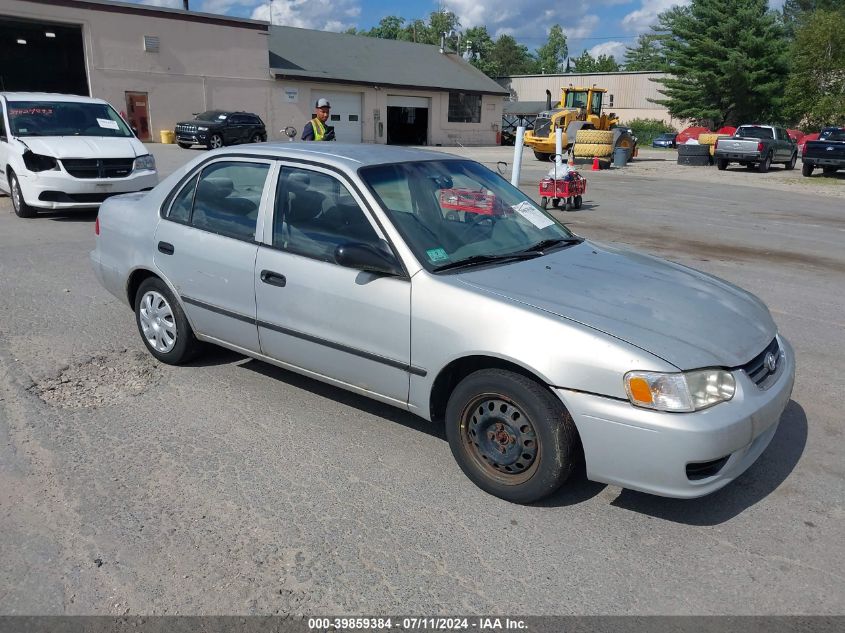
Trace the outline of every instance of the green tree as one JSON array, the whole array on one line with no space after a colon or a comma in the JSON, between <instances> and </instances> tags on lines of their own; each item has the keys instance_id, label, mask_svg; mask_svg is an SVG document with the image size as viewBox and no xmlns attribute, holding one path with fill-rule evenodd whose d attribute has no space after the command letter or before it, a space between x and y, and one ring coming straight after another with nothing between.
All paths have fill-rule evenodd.
<instances>
[{"instance_id":1,"label":"green tree","mask_svg":"<svg viewBox=\"0 0 845 633\"><path fill-rule=\"evenodd\" d=\"M387 16L382 18L377 26L370 29L366 34L367 36L393 40L404 39L405 29L404 30L405 19L397 16Z\"/></svg>"},{"instance_id":2,"label":"green tree","mask_svg":"<svg viewBox=\"0 0 845 633\"><path fill-rule=\"evenodd\" d=\"M567 40L562 28L559 24L555 24L550 29L547 42L536 51L537 62L541 68L541 72L549 74L555 74L563 71L563 64L568 54Z\"/></svg>"},{"instance_id":3,"label":"green tree","mask_svg":"<svg viewBox=\"0 0 845 633\"><path fill-rule=\"evenodd\" d=\"M832 11L839 10L845 12L845 4L840 0L785 0L782 11L787 33L790 37L794 36L795 32L803 18L818 10Z\"/></svg>"},{"instance_id":4,"label":"green tree","mask_svg":"<svg viewBox=\"0 0 845 633\"><path fill-rule=\"evenodd\" d=\"M772 118L777 111L787 68L785 55L786 45L779 16L768 8L768 0L693 0L689 6L672 10L661 16L659 27L669 34L662 42L671 76L658 81L666 98L655 101L666 106L673 117L710 121L714 127Z\"/></svg>"},{"instance_id":5,"label":"green tree","mask_svg":"<svg viewBox=\"0 0 845 633\"><path fill-rule=\"evenodd\" d=\"M575 71L577 73L617 72L621 69L613 56L601 55L595 58L588 51L584 50L581 55L574 59Z\"/></svg>"},{"instance_id":6,"label":"green tree","mask_svg":"<svg viewBox=\"0 0 845 633\"><path fill-rule=\"evenodd\" d=\"M493 54L494 42L487 30L486 26L478 26L469 28L465 31L462 45L472 53L471 64L486 74L491 77L496 77L501 75L493 59Z\"/></svg>"},{"instance_id":7,"label":"green tree","mask_svg":"<svg viewBox=\"0 0 845 633\"><path fill-rule=\"evenodd\" d=\"M845 12L816 10L800 22L792 48L792 69L787 83L785 101L787 114L804 129L817 129L826 125L845 125Z\"/></svg>"},{"instance_id":8,"label":"green tree","mask_svg":"<svg viewBox=\"0 0 845 633\"><path fill-rule=\"evenodd\" d=\"M661 43L663 36L656 34L641 34L638 38L635 46L626 48L624 60L624 64L625 70L632 71L659 71L665 67L665 61Z\"/></svg>"},{"instance_id":9,"label":"green tree","mask_svg":"<svg viewBox=\"0 0 845 633\"><path fill-rule=\"evenodd\" d=\"M503 34L497 38L492 49L491 60L496 67L499 76L522 74L532 74L538 71L536 60L530 54L526 46L520 44L510 35Z\"/></svg>"}]
</instances>

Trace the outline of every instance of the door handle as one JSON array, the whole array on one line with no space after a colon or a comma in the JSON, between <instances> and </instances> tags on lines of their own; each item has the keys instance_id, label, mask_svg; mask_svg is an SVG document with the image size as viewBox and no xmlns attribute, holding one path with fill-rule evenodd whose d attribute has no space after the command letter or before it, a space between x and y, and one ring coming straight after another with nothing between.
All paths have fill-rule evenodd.
<instances>
[{"instance_id":1,"label":"door handle","mask_svg":"<svg viewBox=\"0 0 845 633\"><path fill-rule=\"evenodd\" d=\"M260 278L263 283L280 287L286 287L286 278L282 275L272 271L266 270L262 270L260 274Z\"/></svg>"},{"instance_id":2,"label":"door handle","mask_svg":"<svg viewBox=\"0 0 845 633\"><path fill-rule=\"evenodd\" d=\"M171 244L166 242L160 241L158 244L158 250L162 253L168 255L173 255L175 251L175 247Z\"/></svg>"}]
</instances>

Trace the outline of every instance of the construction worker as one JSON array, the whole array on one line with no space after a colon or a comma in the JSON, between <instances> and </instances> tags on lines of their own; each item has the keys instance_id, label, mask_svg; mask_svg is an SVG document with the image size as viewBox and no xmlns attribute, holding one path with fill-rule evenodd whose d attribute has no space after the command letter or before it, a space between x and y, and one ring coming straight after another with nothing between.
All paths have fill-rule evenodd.
<instances>
[{"instance_id":1,"label":"construction worker","mask_svg":"<svg viewBox=\"0 0 845 633\"><path fill-rule=\"evenodd\" d=\"M325 123L328 120L331 106L328 100L324 98L319 98L315 104L315 116L304 126L301 138L304 141L331 141L335 140L335 135L333 126L326 126Z\"/></svg>"}]
</instances>

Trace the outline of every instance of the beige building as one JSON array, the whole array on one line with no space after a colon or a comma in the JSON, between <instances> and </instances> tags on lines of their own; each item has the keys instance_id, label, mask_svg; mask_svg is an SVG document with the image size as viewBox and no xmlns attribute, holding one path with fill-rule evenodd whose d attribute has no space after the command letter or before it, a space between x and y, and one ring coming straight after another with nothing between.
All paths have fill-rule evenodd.
<instances>
[{"instance_id":1,"label":"beige building","mask_svg":"<svg viewBox=\"0 0 845 633\"><path fill-rule=\"evenodd\" d=\"M494 145L501 123L503 98L507 91L453 53L431 46L271 25L264 22L158 7L101 0L0 0L0 90L71 93L104 98L125 114L144 141L159 141L161 130L172 130L177 122L209 109L242 110L256 113L265 121L270 139L282 138L281 129L292 125L299 132L312 115L315 99L326 96L333 104L330 124L335 126L339 141L439 145Z\"/></svg>"},{"instance_id":2,"label":"beige building","mask_svg":"<svg viewBox=\"0 0 845 633\"><path fill-rule=\"evenodd\" d=\"M561 88L569 85L587 87L594 85L609 90L604 100L604 108L619 115L623 124L633 119L644 118L661 120L679 129L683 126L683 121L672 117L664 107L649 100L663 98L659 92L660 84L653 80L665 77L667 73L651 72L615 72L611 73L581 74L577 73L550 75L523 75L500 78L499 83L510 91L512 101L523 102L545 102L547 89L551 92L553 104L560 100Z\"/></svg>"}]
</instances>

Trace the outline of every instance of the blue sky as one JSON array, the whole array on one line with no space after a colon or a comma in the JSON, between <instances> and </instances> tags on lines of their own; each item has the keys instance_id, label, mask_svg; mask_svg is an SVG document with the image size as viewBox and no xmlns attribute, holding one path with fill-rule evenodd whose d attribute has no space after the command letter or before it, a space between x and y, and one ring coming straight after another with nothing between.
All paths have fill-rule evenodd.
<instances>
[{"instance_id":1,"label":"blue sky","mask_svg":"<svg viewBox=\"0 0 845 633\"><path fill-rule=\"evenodd\" d=\"M410 19L427 17L430 12L443 8L458 14L462 28L485 24L492 36L509 33L532 51L545 42L549 26L558 22L567 33L571 57L576 56L585 49L594 54L614 54L620 61L626 46L635 42L637 35L648 31L657 14L676 4L688 4L689 0L453 0L438 2L427 0L406 0L402 2L382 0L189 0L192 10L272 21L276 24L325 30L341 31L351 26L366 29L376 25L383 16L394 15ZM182 8L182 0L129 0L144 4ZM769 0L773 7L780 8L784 0Z\"/></svg>"}]
</instances>

